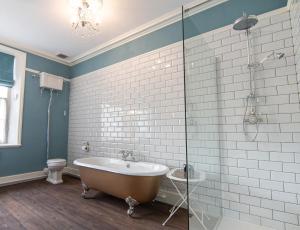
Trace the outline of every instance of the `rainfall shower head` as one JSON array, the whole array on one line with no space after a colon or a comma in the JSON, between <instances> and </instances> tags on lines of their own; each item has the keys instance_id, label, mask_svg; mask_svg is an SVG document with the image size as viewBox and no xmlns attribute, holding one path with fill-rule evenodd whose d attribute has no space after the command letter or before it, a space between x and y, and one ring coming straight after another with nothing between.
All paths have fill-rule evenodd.
<instances>
[{"instance_id":1,"label":"rainfall shower head","mask_svg":"<svg viewBox=\"0 0 300 230\"><path fill-rule=\"evenodd\" d=\"M234 24L233 25L233 29L236 30L247 30L251 28L257 24L258 20L256 16L254 15L246 15L244 12L243 16L235 20Z\"/></svg>"},{"instance_id":2,"label":"rainfall shower head","mask_svg":"<svg viewBox=\"0 0 300 230\"><path fill-rule=\"evenodd\" d=\"M264 57L259 63L262 64L266 61L272 58L277 59L282 59L285 55L284 53L278 52L279 53L272 52L272 53Z\"/></svg>"}]
</instances>

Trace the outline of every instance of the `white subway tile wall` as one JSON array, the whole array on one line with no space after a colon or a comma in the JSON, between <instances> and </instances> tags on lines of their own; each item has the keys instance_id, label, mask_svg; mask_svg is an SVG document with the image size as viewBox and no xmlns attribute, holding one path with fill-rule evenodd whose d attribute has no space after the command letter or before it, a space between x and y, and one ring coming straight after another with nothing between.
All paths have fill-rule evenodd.
<instances>
[{"instance_id":1,"label":"white subway tile wall","mask_svg":"<svg viewBox=\"0 0 300 230\"><path fill-rule=\"evenodd\" d=\"M300 50L295 48L300 46L299 31L299 0L292 5L291 17L288 11L278 10L260 19L251 36L252 49L256 62L272 51L285 52L285 57L280 60L269 60L260 68L255 71L258 100L258 111L263 121L259 127L259 133L254 143L244 136L242 123L246 97L249 93L249 73L247 68L246 33L234 31L230 25L186 40L186 60L188 152L189 162L193 164L195 169L204 171L208 174L207 181L200 186L193 195L196 205L211 213L220 213L221 206L225 215L278 229L299 229L300 191L300 123L299 92L297 74ZM182 46L181 42L124 61L71 80L69 139L69 164L77 158L91 156L121 157L119 153L121 149L132 149L140 160L165 164L171 167L181 167L185 162L184 91ZM88 153L81 152L81 144L86 141L90 141L91 149ZM163 180L161 189L173 191L167 180ZM254 136L255 129L248 126L249 133ZM292 31L292 25L298 25Z\"/></svg>"},{"instance_id":2,"label":"white subway tile wall","mask_svg":"<svg viewBox=\"0 0 300 230\"><path fill-rule=\"evenodd\" d=\"M259 132L256 141L252 142L244 135L242 122L246 102L246 98L250 91L249 72L247 68L246 36L244 32L235 31L229 26L194 37L186 41L186 58L188 138L188 158L198 170L217 173L214 181L218 181L217 161L210 160L221 155L221 182L223 214L246 221L271 227L275 229L300 229L299 222L299 196L300 192L299 175L300 165L298 161L300 150L298 135L300 131L298 118L300 113L296 66L300 61L295 60L290 14L288 10L281 9L268 16L260 17L257 25L253 28L251 36L251 50L254 55L253 61L258 61L273 51L286 53L283 59L277 60L268 60L254 72L258 99L258 111L263 121L258 128ZM218 191L210 192L199 188L198 193L219 198ZM250 137L255 135L255 127L248 126ZM299 8L296 15L299 30ZM295 50L300 52L299 48Z\"/></svg>"},{"instance_id":3,"label":"white subway tile wall","mask_svg":"<svg viewBox=\"0 0 300 230\"><path fill-rule=\"evenodd\" d=\"M180 42L169 46L107 67L71 80L69 127L69 165L77 158L96 156L121 158L119 151L123 149L134 150L134 154L139 160L164 164L173 167L182 167L186 161L185 146L183 68L182 46ZM90 151L86 153L81 150L81 145L87 140L90 144ZM172 187L166 181L166 187Z\"/></svg>"}]
</instances>

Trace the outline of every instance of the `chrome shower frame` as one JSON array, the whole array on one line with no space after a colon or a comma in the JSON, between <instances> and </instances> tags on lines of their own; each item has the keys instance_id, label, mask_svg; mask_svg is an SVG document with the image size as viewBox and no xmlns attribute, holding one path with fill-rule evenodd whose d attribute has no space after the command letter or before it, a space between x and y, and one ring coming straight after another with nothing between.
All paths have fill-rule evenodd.
<instances>
[{"instance_id":1,"label":"chrome shower frame","mask_svg":"<svg viewBox=\"0 0 300 230\"><path fill-rule=\"evenodd\" d=\"M243 130L246 136L248 136L248 133L246 129L246 124L255 125L256 129L255 135L249 139L252 141L255 141L258 135L259 129L259 125L263 120L257 113L257 100L256 91L255 80L253 72L256 68L262 67L264 62L272 58L276 59L280 59L284 57L285 53L277 53L276 54L274 50L271 54L266 55L261 61L257 62L252 62L251 58L250 45L250 29L255 26L258 21L257 17L255 15L251 15L247 16L244 12L243 16L239 18L234 22L233 27L234 30L244 30L246 31L248 59L247 66L249 70L250 80L250 94L246 98L246 102L245 111L243 117ZM247 110L250 108L250 111Z\"/></svg>"}]
</instances>

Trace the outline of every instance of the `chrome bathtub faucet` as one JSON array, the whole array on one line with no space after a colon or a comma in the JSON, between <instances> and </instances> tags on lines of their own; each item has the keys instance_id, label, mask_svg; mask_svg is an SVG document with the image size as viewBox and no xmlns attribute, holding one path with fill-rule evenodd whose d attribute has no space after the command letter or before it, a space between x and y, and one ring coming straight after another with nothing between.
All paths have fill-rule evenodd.
<instances>
[{"instance_id":1,"label":"chrome bathtub faucet","mask_svg":"<svg viewBox=\"0 0 300 230\"><path fill-rule=\"evenodd\" d=\"M120 154L122 154L122 160L126 161L126 160L129 155L127 151L123 150L122 151L121 149Z\"/></svg>"},{"instance_id":2,"label":"chrome bathtub faucet","mask_svg":"<svg viewBox=\"0 0 300 230\"><path fill-rule=\"evenodd\" d=\"M135 162L136 160L134 156L133 155L133 151L126 150L125 152L125 150L121 150L120 152L122 155L122 160L127 161L133 161ZM130 157L130 159L127 158Z\"/></svg>"}]
</instances>

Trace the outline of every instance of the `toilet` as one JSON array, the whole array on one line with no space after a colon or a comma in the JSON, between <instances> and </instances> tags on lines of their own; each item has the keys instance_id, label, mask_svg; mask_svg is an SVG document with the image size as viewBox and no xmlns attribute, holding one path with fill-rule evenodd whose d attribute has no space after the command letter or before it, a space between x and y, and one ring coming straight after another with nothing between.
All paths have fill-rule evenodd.
<instances>
[{"instance_id":1,"label":"toilet","mask_svg":"<svg viewBox=\"0 0 300 230\"><path fill-rule=\"evenodd\" d=\"M66 165L66 160L64 159L50 159L47 161L48 169L48 176L47 181L53 184L58 184L63 183L62 176L63 170Z\"/></svg>"}]
</instances>

